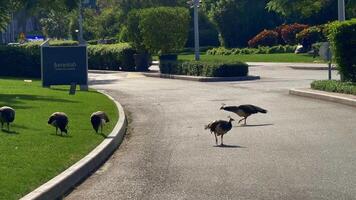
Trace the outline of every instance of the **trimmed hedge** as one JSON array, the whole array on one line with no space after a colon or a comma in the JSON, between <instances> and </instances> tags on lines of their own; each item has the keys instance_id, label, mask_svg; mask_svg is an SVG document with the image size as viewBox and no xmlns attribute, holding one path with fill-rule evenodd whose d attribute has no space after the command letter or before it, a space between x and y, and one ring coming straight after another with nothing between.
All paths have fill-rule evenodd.
<instances>
[{"instance_id":1,"label":"trimmed hedge","mask_svg":"<svg viewBox=\"0 0 356 200\"><path fill-rule=\"evenodd\" d=\"M4 45L0 46L0 58L7 58L5 59L0 59L0 76L29 77L40 78L41 76L40 46L41 42L33 42L21 45L11 46L6 46ZM135 52L127 43L120 43L122 44L99 45L88 45L89 69L123 70L127 71L131 71L135 70L135 66L133 56ZM49 45L56 46L69 46L79 44L75 41L51 41Z\"/></svg>"},{"instance_id":2,"label":"trimmed hedge","mask_svg":"<svg viewBox=\"0 0 356 200\"><path fill-rule=\"evenodd\" d=\"M8 46L2 45L0 48L0 76L11 76L30 77L41 78L41 72L40 51L38 47L34 45L18 46Z\"/></svg>"},{"instance_id":3,"label":"trimmed hedge","mask_svg":"<svg viewBox=\"0 0 356 200\"><path fill-rule=\"evenodd\" d=\"M311 88L313 89L331 92L341 93L350 94L356 95L356 84L351 82L344 82L333 80L319 80L311 83Z\"/></svg>"},{"instance_id":4,"label":"trimmed hedge","mask_svg":"<svg viewBox=\"0 0 356 200\"><path fill-rule=\"evenodd\" d=\"M191 76L216 77L239 77L248 75L248 64L241 62L233 62L229 63L215 62L193 61L178 61L169 63L165 62L165 64L160 64L160 69L161 73L166 74L188 75Z\"/></svg>"},{"instance_id":5,"label":"trimmed hedge","mask_svg":"<svg viewBox=\"0 0 356 200\"><path fill-rule=\"evenodd\" d=\"M134 71L135 69L135 65L134 61L133 56L136 52L131 48L129 44L125 43L118 44L111 44L107 45L103 44L95 45L88 45L88 57L89 69L111 70L115 70Z\"/></svg>"},{"instance_id":6,"label":"trimmed hedge","mask_svg":"<svg viewBox=\"0 0 356 200\"><path fill-rule=\"evenodd\" d=\"M337 64L339 72L343 81L349 81L356 82L356 17L354 19L342 22L334 22L328 25L327 28L328 40L330 41L332 50L333 50L334 58Z\"/></svg>"},{"instance_id":7,"label":"trimmed hedge","mask_svg":"<svg viewBox=\"0 0 356 200\"><path fill-rule=\"evenodd\" d=\"M291 45L287 45L281 46L283 45L279 45L277 46L269 47L265 47L261 46L257 48L237 48L227 49L223 47L214 48L207 51L207 55L228 55L247 54L264 54L283 53L294 53L296 46Z\"/></svg>"}]
</instances>

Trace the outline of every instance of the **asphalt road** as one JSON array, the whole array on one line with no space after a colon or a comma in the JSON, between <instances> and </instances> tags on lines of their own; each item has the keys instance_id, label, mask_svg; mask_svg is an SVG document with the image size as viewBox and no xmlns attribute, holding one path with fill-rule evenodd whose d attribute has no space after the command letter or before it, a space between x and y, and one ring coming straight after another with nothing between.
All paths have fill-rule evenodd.
<instances>
[{"instance_id":1,"label":"asphalt road","mask_svg":"<svg viewBox=\"0 0 356 200\"><path fill-rule=\"evenodd\" d=\"M69 195L66 199L259 199L263 200L274 199L356 199L356 109L345 105L288 95L288 88L307 87L313 79L326 79L328 71L293 70L287 67L271 65L267 66L253 66L250 70L252 75L259 75L263 78L257 81L206 83L143 77L134 73L90 73L92 87L106 91L123 104L130 119L130 129L124 142L106 164ZM227 119L228 114L239 120L237 115L218 110L223 102L229 105L254 104L269 110L268 114L260 114L252 116L248 119L249 126L242 127L235 122L233 129L223 138L228 147L216 147L213 135L203 129L204 125L215 119Z\"/></svg>"}]
</instances>

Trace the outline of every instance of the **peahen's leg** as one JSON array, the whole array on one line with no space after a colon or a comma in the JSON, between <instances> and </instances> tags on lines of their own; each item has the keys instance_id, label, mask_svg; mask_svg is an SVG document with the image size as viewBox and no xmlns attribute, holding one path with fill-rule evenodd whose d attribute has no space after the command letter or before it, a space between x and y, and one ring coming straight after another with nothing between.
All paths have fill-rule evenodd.
<instances>
[{"instance_id":1,"label":"peahen's leg","mask_svg":"<svg viewBox=\"0 0 356 200\"><path fill-rule=\"evenodd\" d=\"M218 139L216 133L214 133L216 142L216 145L218 145Z\"/></svg>"},{"instance_id":2,"label":"peahen's leg","mask_svg":"<svg viewBox=\"0 0 356 200\"><path fill-rule=\"evenodd\" d=\"M225 145L223 143L223 133L221 136L221 146Z\"/></svg>"}]
</instances>

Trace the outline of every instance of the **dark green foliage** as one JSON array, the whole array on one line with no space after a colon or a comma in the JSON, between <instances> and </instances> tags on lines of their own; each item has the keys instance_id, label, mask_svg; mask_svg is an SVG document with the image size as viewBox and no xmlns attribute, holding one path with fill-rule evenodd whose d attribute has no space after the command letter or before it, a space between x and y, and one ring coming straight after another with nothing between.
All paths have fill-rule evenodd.
<instances>
[{"instance_id":1,"label":"dark green foliage","mask_svg":"<svg viewBox=\"0 0 356 200\"><path fill-rule=\"evenodd\" d=\"M215 25L211 22L204 12L199 12L199 40L200 46L218 46L220 45L219 38L219 34L217 30ZM190 16L191 14L191 19L190 21L188 39L186 43L185 47L194 47L194 20L193 9L191 9Z\"/></svg>"},{"instance_id":2,"label":"dark green foliage","mask_svg":"<svg viewBox=\"0 0 356 200\"><path fill-rule=\"evenodd\" d=\"M69 27L68 25L70 21L67 15L63 15L63 13L59 11L54 10L50 10L45 18L40 19L41 27L42 25L42 30L45 36L50 38L63 39L68 37L69 35Z\"/></svg>"},{"instance_id":3,"label":"dark green foliage","mask_svg":"<svg viewBox=\"0 0 356 200\"><path fill-rule=\"evenodd\" d=\"M278 38L279 36L277 32L269 30L265 30L263 31L250 40L248 42L249 47L266 46L274 46L278 44Z\"/></svg>"},{"instance_id":4,"label":"dark green foliage","mask_svg":"<svg viewBox=\"0 0 356 200\"><path fill-rule=\"evenodd\" d=\"M257 48L236 48L228 49L223 47L215 48L211 49L206 52L208 56L209 55L228 55L247 54L264 54L283 53L294 53L296 46L290 45L279 45L277 46L269 47L261 46Z\"/></svg>"},{"instance_id":5,"label":"dark green foliage","mask_svg":"<svg viewBox=\"0 0 356 200\"><path fill-rule=\"evenodd\" d=\"M122 43L124 44L118 44L102 45L104 44L96 45L92 45L88 46L89 68L92 69L116 70L134 71L135 67L133 56L135 52L128 44Z\"/></svg>"},{"instance_id":6,"label":"dark green foliage","mask_svg":"<svg viewBox=\"0 0 356 200\"><path fill-rule=\"evenodd\" d=\"M153 8L143 9L140 15L141 19L140 20L139 27L142 34L143 42L145 46L151 53L155 53L166 54L173 53L183 48L187 40L189 20L190 18L188 10L186 8L176 7L159 7Z\"/></svg>"},{"instance_id":7,"label":"dark green foliage","mask_svg":"<svg viewBox=\"0 0 356 200\"><path fill-rule=\"evenodd\" d=\"M356 84L351 82L344 82L333 80L319 80L311 83L311 88L313 89L331 92L343 93L347 94L351 94L356 95Z\"/></svg>"},{"instance_id":8,"label":"dark green foliage","mask_svg":"<svg viewBox=\"0 0 356 200\"><path fill-rule=\"evenodd\" d=\"M328 25L327 29L328 39L331 45L333 52L334 59L337 64L339 73L340 73L343 81L349 81L356 82L356 18L354 19L343 22L335 22Z\"/></svg>"},{"instance_id":9,"label":"dark green foliage","mask_svg":"<svg viewBox=\"0 0 356 200\"><path fill-rule=\"evenodd\" d=\"M129 42L133 48L139 51L145 51L145 47L143 41L141 30L139 27L140 23L140 10L133 10L131 11L130 11L127 17L127 23L126 21L127 27L127 38Z\"/></svg>"},{"instance_id":10,"label":"dark green foliage","mask_svg":"<svg viewBox=\"0 0 356 200\"><path fill-rule=\"evenodd\" d=\"M38 48L30 47L23 48L14 46L11 47L7 46L0 46L0 57L3 59L0 59L0 76L9 76L30 77L34 77L38 78L41 76L40 65L40 52Z\"/></svg>"},{"instance_id":11,"label":"dark green foliage","mask_svg":"<svg viewBox=\"0 0 356 200\"><path fill-rule=\"evenodd\" d=\"M160 69L161 73L168 74L188 75L192 76L215 77L231 77L248 76L248 66L246 63L238 62L223 62L213 61L209 62L199 61L177 61L162 65L160 65Z\"/></svg>"},{"instance_id":12,"label":"dark green foliage","mask_svg":"<svg viewBox=\"0 0 356 200\"><path fill-rule=\"evenodd\" d=\"M271 11L273 11L281 15L287 22L291 23L296 22L310 24L314 25L326 23L330 21L334 20L338 18L338 0L269 0L267 7ZM350 19L351 18L356 17L356 10L355 8L356 4L356 0L345 0L346 13L346 17Z\"/></svg>"},{"instance_id":13,"label":"dark green foliage","mask_svg":"<svg viewBox=\"0 0 356 200\"><path fill-rule=\"evenodd\" d=\"M232 47L242 47L247 46L247 42L258 33L264 29L268 29L274 27L280 23L280 19L275 13L271 13L266 10L265 7L268 0L216 0L212 1L202 1L203 7L216 25L221 35L222 41L221 41L223 46L231 48Z\"/></svg>"}]
</instances>

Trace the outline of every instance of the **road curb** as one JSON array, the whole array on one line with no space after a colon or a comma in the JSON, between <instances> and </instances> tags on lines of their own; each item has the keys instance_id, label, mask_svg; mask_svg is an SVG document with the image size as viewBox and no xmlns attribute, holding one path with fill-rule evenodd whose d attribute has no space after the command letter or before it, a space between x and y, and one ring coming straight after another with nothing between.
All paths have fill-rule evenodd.
<instances>
[{"instance_id":1,"label":"road curb","mask_svg":"<svg viewBox=\"0 0 356 200\"><path fill-rule=\"evenodd\" d=\"M173 79L186 80L190 81L207 82L220 82L227 81L243 81L256 80L260 79L260 76L254 76L236 77L203 77L191 76L179 75L175 75L156 73L147 73L143 72L142 74L147 77L162 78Z\"/></svg>"},{"instance_id":2,"label":"road curb","mask_svg":"<svg viewBox=\"0 0 356 200\"><path fill-rule=\"evenodd\" d=\"M307 97L317 99L328 101L329 101L342 104L356 107L356 97L353 95L340 94L322 91L315 90L311 89L290 89L289 92L289 94L294 95L305 97Z\"/></svg>"},{"instance_id":3,"label":"road curb","mask_svg":"<svg viewBox=\"0 0 356 200\"><path fill-rule=\"evenodd\" d=\"M102 165L109 157L120 145L123 140L126 130L127 126L127 122L124 110L120 103L115 100L110 96L103 92L101 92L115 102L119 113L119 118L112 132L93 150L87 155L83 158L57 176L40 186L32 192L21 198L21 200L48 199L57 199L63 197L66 193L72 189Z\"/></svg>"}]
</instances>

